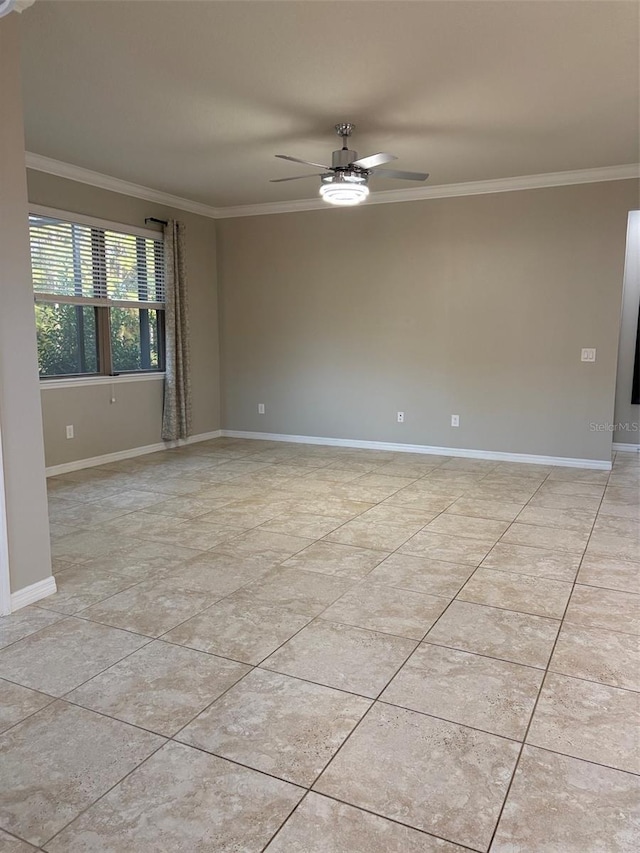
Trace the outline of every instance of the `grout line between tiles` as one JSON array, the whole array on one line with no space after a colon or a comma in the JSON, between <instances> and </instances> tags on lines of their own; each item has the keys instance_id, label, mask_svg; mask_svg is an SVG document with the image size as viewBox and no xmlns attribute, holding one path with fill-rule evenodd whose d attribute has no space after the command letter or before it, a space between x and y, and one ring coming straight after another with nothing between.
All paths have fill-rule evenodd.
<instances>
[{"instance_id":1,"label":"grout line between tiles","mask_svg":"<svg viewBox=\"0 0 640 853\"><path fill-rule=\"evenodd\" d=\"M44 710L56 701L58 700L58 697L54 697L42 691L33 691L39 693L42 695L47 697L50 701L41 707L36 709L1 731L0 734L0 739L18 725L32 717L39 712ZM5 681L16 686L23 687L25 686L6 678L2 677L0 681ZM27 689L33 690L33 688L24 688Z\"/></svg>"},{"instance_id":2,"label":"grout line between tiles","mask_svg":"<svg viewBox=\"0 0 640 853\"><path fill-rule=\"evenodd\" d=\"M434 834L408 823L404 823L398 819L376 812L371 809L361 805L356 805L331 794L310 789L308 793L313 793L319 796L327 798L336 802L366 813L397 825L420 833L429 838L434 838L459 847L463 850L471 851L471 853L487 853L482 847L471 847L459 841L454 842L444 836ZM351 853L351 851L342 851L340 853Z\"/></svg>"},{"instance_id":3,"label":"grout line between tiles","mask_svg":"<svg viewBox=\"0 0 640 853\"><path fill-rule=\"evenodd\" d=\"M164 747L168 741L165 740L138 764L127 773L119 779L98 797L81 810L70 820L62 827L58 830L41 845L41 849L46 850L47 845L60 834L72 823L77 820L85 813L110 793L113 789L119 785L133 773L141 767L152 757Z\"/></svg>"},{"instance_id":4,"label":"grout line between tiles","mask_svg":"<svg viewBox=\"0 0 640 853\"><path fill-rule=\"evenodd\" d=\"M552 755L558 755L586 765L605 768L614 772L626 775L630 777L640 778L640 772L624 769L600 762L596 762L588 759L545 747L537 744L524 742L524 746L530 749L542 751Z\"/></svg>"},{"instance_id":5,"label":"grout line between tiles","mask_svg":"<svg viewBox=\"0 0 640 853\"><path fill-rule=\"evenodd\" d=\"M310 791L306 790L302 797L276 830L270 837L266 843L261 848L261 853L264 853L293 815L306 799Z\"/></svg>"}]
</instances>

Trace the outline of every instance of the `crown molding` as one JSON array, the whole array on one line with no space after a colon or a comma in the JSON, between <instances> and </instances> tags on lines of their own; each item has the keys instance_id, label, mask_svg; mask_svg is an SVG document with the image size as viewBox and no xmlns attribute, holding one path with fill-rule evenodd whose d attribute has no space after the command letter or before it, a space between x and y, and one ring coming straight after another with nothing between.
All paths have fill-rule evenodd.
<instances>
[{"instance_id":1,"label":"crown molding","mask_svg":"<svg viewBox=\"0 0 640 853\"><path fill-rule=\"evenodd\" d=\"M202 203L197 202L90 170L30 152L26 152L26 168L42 172L99 188L148 201L214 219L221 215L221 210Z\"/></svg>"},{"instance_id":2,"label":"crown molding","mask_svg":"<svg viewBox=\"0 0 640 853\"><path fill-rule=\"evenodd\" d=\"M338 210L318 198L231 206L218 208L109 176L27 151L25 164L28 168L114 192L214 219L219 219L320 210ZM506 192L640 178L640 164L623 165L459 183L394 190L380 191L371 193L364 205L395 203Z\"/></svg>"}]
</instances>

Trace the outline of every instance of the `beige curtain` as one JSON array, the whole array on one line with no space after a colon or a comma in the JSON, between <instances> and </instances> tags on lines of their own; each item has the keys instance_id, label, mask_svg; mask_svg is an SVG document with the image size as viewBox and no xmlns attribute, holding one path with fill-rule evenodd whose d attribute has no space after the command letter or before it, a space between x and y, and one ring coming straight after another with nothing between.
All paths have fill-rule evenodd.
<instances>
[{"instance_id":1,"label":"beige curtain","mask_svg":"<svg viewBox=\"0 0 640 853\"><path fill-rule=\"evenodd\" d=\"M185 224L171 219L165 227L165 276L166 298L165 321L165 359L166 365L162 433L163 440L168 441L187 438L191 433L190 346L185 251Z\"/></svg>"}]
</instances>

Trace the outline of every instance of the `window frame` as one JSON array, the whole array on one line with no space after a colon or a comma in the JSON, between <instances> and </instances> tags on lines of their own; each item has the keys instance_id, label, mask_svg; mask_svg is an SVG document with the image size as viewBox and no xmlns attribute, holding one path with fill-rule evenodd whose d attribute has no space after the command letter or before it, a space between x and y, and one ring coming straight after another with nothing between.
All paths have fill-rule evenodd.
<instances>
[{"instance_id":1,"label":"window frame","mask_svg":"<svg viewBox=\"0 0 640 853\"><path fill-rule=\"evenodd\" d=\"M158 307L158 303L151 302L146 309L134 302L129 306L125 300L97 305L90 297L61 297L56 301L37 298L38 294L34 291L34 304L52 305L57 304L69 304L82 307L83 303L94 307L95 315L98 372L59 374L38 377L42 386L48 386L52 383L57 383L56 387L83 384L98 384L126 379L162 378L165 374L165 315L166 307ZM158 368L147 367L136 370L126 370L114 371L112 358L111 335L111 309L118 307L141 311L157 311L158 334ZM29 204L28 215L49 217L71 225L82 225L103 231L112 231L147 240L163 245L163 235L162 228L146 228L35 204Z\"/></svg>"}]
</instances>

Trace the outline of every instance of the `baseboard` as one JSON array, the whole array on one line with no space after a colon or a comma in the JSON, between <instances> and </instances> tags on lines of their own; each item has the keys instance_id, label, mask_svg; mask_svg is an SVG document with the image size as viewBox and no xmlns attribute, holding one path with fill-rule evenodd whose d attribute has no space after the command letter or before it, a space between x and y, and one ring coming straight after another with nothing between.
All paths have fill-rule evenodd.
<instances>
[{"instance_id":1,"label":"baseboard","mask_svg":"<svg viewBox=\"0 0 640 853\"><path fill-rule=\"evenodd\" d=\"M222 436L222 430L218 430L194 435L187 438L169 442L161 442L149 445L132 448L125 450L73 461L52 466L46 468L46 476L48 477L102 465L112 462L124 460L164 450L218 438Z\"/></svg>"},{"instance_id":2,"label":"baseboard","mask_svg":"<svg viewBox=\"0 0 640 853\"><path fill-rule=\"evenodd\" d=\"M10 602L11 606L11 613L55 593L57 590L56 582L53 575L21 589L11 594Z\"/></svg>"},{"instance_id":3,"label":"baseboard","mask_svg":"<svg viewBox=\"0 0 640 853\"><path fill-rule=\"evenodd\" d=\"M223 436L227 437L295 443L425 454L503 461L511 461L529 464L542 464L569 467L581 467L602 470L611 470L611 461L493 451L363 440L280 434L232 430L217 430L192 436L187 439L170 442L161 442L47 467L46 473L48 477L128 459L172 448L214 439ZM640 452L638 445L613 443L613 450Z\"/></svg>"},{"instance_id":4,"label":"baseboard","mask_svg":"<svg viewBox=\"0 0 640 853\"><path fill-rule=\"evenodd\" d=\"M367 449L424 454L431 454L500 461L510 461L524 463L586 468L601 470L611 470L611 461L493 451L430 446L387 442L291 435L231 430L222 430L222 435L226 437L275 441Z\"/></svg>"},{"instance_id":5,"label":"baseboard","mask_svg":"<svg viewBox=\"0 0 640 853\"><path fill-rule=\"evenodd\" d=\"M613 450L617 452L623 452L640 453L640 444L622 443L614 442L612 446Z\"/></svg>"}]
</instances>

